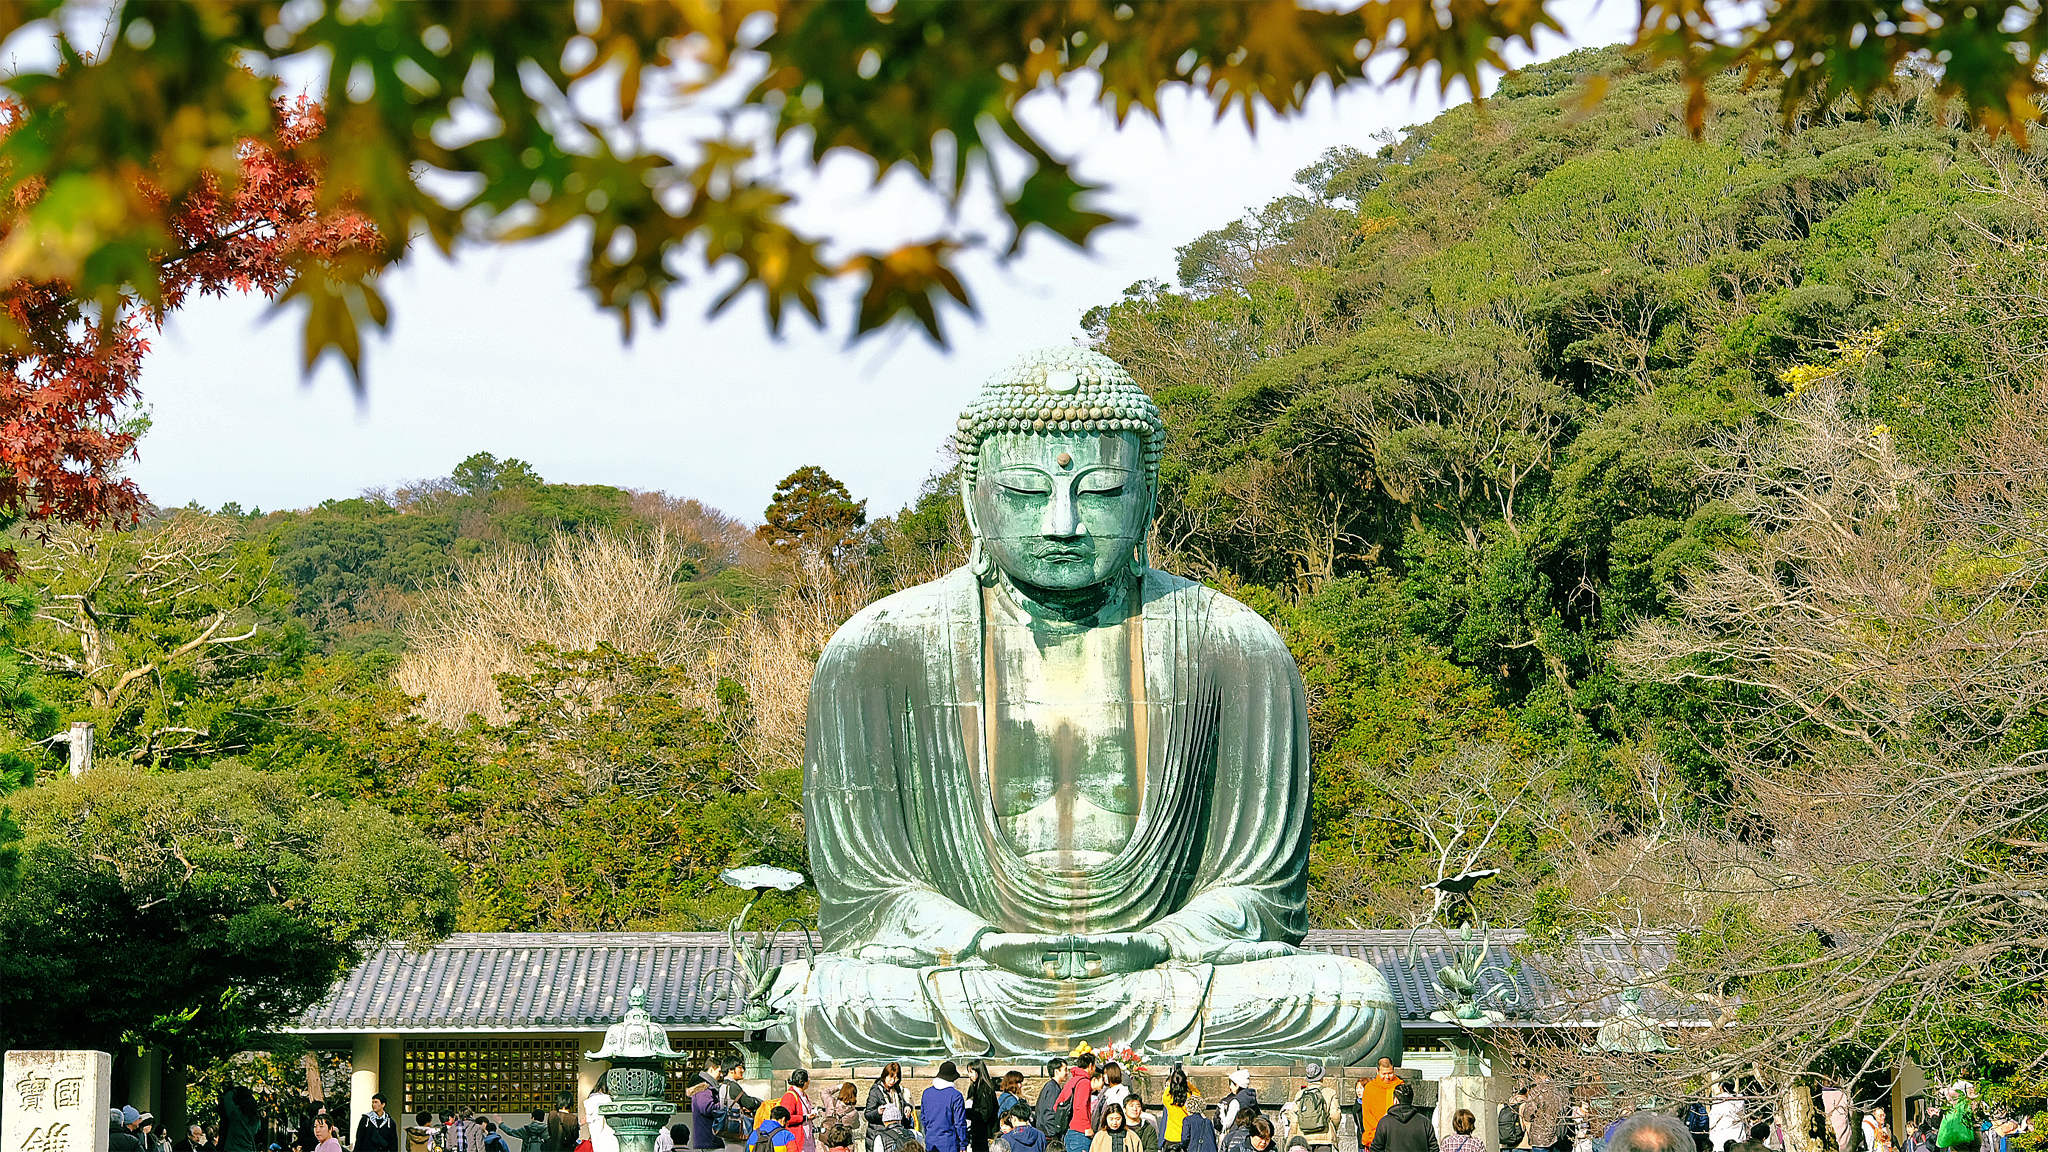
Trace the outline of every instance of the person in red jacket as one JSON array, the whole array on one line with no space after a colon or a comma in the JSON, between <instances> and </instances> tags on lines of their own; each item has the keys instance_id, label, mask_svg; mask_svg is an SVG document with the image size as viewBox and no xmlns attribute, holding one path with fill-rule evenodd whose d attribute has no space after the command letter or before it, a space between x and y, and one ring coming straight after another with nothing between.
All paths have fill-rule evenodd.
<instances>
[{"instance_id":1,"label":"person in red jacket","mask_svg":"<svg viewBox=\"0 0 2048 1152\"><path fill-rule=\"evenodd\" d=\"M788 1088L778 1102L790 1113L784 1125L795 1137L787 1147L787 1152L805 1152L808 1138L810 1111L806 1090L809 1078L807 1070L799 1068L792 1072L788 1080Z\"/></svg>"},{"instance_id":2,"label":"person in red jacket","mask_svg":"<svg viewBox=\"0 0 2048 1152\"><path fill-rule=\"evenodd\" d=\"M1054 1113L1071 1103L1072 1118L1062 1138L1066 1152L1087 1152L1092 1141L1093 1093L1092 1080L1095 1062L1093 1054L1085 1053L1077 1058L1068 1072L1067 1084L1055 1100Z\"/></svg>"}]
</instances>

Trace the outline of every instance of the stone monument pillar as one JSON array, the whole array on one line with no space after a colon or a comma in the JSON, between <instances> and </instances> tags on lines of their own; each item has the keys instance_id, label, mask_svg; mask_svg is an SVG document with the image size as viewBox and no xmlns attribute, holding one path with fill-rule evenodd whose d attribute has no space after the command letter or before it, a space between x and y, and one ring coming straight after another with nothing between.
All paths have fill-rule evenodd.
<instances>
[{"instance_id":1,"label":"stone monument pillar","mask_svg":"<svg viewBox=\"0 0 2048 1152\"><path fill-rule=\"evenodd\" d=\"M1491 1082L1483 1073L1481 1039L1469 1032L1449 1039L1455 1055L1452 1074L1437 1082L1438 1098L1433 1117L1439 1138L1451 1133L1453 1121L1459 1109L1467 1109L1473 1112L1477 1125L1474 1132L1489 1149L1498 1147L1498 1109L1500 1101L1491 1100Z\"/></svg>"},{"instance_id":2,"label":"stone monument pillar","mask_svg":"<svg viewBox=\"0 0 2048 1152\"><path fill-rule=\"evenodd\" d=\"M108 1152L112 1059L109 1053L89 1050L13 1050L6 1053L0 1091L4 1091L4 1118L0 1118L0 1146L12 1152Z\"/></svg>"}]
</instances>

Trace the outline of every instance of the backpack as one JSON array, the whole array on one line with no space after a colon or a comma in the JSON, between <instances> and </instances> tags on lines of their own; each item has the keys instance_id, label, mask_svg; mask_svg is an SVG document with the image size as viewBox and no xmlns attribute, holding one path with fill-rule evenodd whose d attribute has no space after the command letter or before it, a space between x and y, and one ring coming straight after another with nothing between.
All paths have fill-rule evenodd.
<instances>
[{"instance_id":1,"label":"backpack","mask_svg":"<svg viewBox=\"0 0 2048 1152\"><path fill-rule=\"evenodd\" d=\"M1505 1150L1516 1148L1521 1144L1525 1133L1518 1109L1512 1104L1502 1106L1497 1118L1498 1138L1499 1147Z\"/></svg>"},{"instance_id":2,"label":"backpack","mask_svg":"<svg viewBox=\"0 0 2048 1152\"><path fill-rule=\"evenodd\" d=\"M1053 1131L1047 1134L1049 1139L1070 1130L1074 1114L1074 1093L1066 1091L1074 1085L1070 1084L1062 1087L1062 1094L1053 1107L1051 1119Z\"/></svg>"},{"instance_id":3,"label":"backpack","mask_svg":"<svg viewBox=\"0 0 2048 1152\"><path fill-rule=\"evenodd\" d=\"M1303 1088L1298 1100L1297 1118L1299 1130L1303 1133L1319 1133L1329 1130L1330 1117L1325 1095L1319 1087Z\"/></svg>"},{"instance_id":4,"label":"backpack","mask_svg":"<svg viewBox=\"0 0 2048 1152\"><path fill-rule=\"evenodd\" d=\"M1973 1123L1967 1103L1960 1101L1942 1117L1935 1139L1936 1146L1941 1149L1969 1148L1977 1143L1978 1133Z\"/></svg>"}]
</instances>

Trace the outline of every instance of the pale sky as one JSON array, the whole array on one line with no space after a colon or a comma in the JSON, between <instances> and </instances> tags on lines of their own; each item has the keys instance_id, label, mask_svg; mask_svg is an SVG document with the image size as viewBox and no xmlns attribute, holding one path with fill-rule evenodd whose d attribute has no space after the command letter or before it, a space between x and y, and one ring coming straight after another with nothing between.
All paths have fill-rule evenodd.
<instances>
[{"instance_id":1,"label":"pale sky","mask_svg":"<svg viewBox=\"0 0 2048 1152\"><path fill-rule=\"evenodd\" d=\"M757 520L777 480L802 464L823 465L879 516L902 506L933 467L958 411L983 378L1025 349L1076 340L1082 313L1148 277L1172 282L1175 248L1293 189L1292 175L1336 145L1375 150L1374 134L1427 120L1441 109L1428 88L1414 101L1406 83L1390 90L1361 84L1318 96L1304 116L1263 121L1254 139L1236 117L1216 125L1208 108L1189 98L1170 101L1166 129L1136 118L1118 131L1097 108L1033 96L1029 119L1071 156L1082 178L1109 186L1101 201L1135 225L1103 232L1087 253L1039 235L1007 266L978 258L967 266L980 317L950 316L951 349L940 352L915 331L874 336L848 349L845 298L822 333L802 321L772 339L751 296L714 321L703 315L721 277L702 277L671 296L665 325L639 328L630 347L577 286L580 237L461 251L452 263L429 251L409 258L383 284L395 318L389 337L367 346L368 397L360 405L331 363L301 383L298 315L274 316L261 298L194 301L154 339L141 380L154 423L130 472L157 504L295 508L446 472L477 450L528 460L547 480L666 490ZM1635 5L1561 5L1573 42L1546 42L1544 59L1578 46L1625 40ZM829 175L817 216L852 210L844 187L860 180L851 164ZM863 228L918 206L887 195L867 203Z\"/></svg>"}]
</instances>

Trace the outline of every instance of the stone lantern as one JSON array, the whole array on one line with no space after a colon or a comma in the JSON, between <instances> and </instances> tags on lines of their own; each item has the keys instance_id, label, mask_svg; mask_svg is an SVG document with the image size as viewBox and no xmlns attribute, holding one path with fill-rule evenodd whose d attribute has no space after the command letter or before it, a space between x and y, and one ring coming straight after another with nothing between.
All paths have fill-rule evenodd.
<instances>
[{"instance_id":1,"label":"stone lantern","mask_svg":"<svg viewBox=\"0 0 2048 1152\"><path fill-rule=\"evenodd\" d=\"M601 1084L610 1101L596 1107L595 1112L611 1127L618 1139L620 1152L651 1152L657 1135L674 1110L666 1097L667 1061L687 1056L670 1048L666 1028L652 1020L645 1008L645 991L636 985L631 991L629 1008L622 1020L608 1028L599 1051L586 1053L587 1059L611 1062Z\"/></svg>"}]
</instances>

